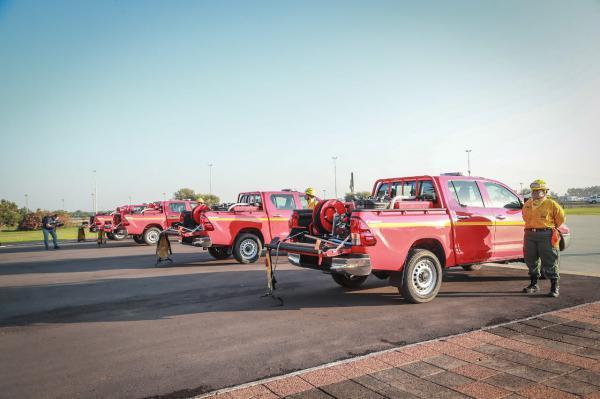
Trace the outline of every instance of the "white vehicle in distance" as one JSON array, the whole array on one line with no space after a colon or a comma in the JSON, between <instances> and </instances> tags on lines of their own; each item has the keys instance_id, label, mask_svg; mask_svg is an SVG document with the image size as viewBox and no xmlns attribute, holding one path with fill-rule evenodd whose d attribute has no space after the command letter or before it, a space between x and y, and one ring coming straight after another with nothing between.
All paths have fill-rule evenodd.
<instances>
[{"instance_id":1,"label":"white vehicle in distance","mask_svg":"<svg viewBox=\"0 0 600 399\"><path fill-rule=\"evenodd\" d=\"M600 195L593 195L587 198L588 203L593 204L600 203Z\"/></svg>"}]
</instances>

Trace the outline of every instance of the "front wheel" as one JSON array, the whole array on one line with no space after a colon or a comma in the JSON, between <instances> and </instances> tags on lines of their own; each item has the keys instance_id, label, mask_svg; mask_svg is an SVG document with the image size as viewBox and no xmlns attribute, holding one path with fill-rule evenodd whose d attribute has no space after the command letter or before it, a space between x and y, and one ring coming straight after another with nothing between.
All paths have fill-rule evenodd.
<instances>
[{"instance_id":1,"label":"front wheel","mask_svg":"<svg viewBox=\"0 0 600 399\"><path fill-rule=\"evenodd\" d=\"M349 288L354 289L359 288L366 280L369 276L357 276L348 274L338 273L332 273L331 275L334 281L341 286L345 288Z\"/></svg>"},{"instance_id":2,"label":"front wheel","mask_svg":"<svg viewBox=\"0 0 600 399\"><path fill-rule=\"evenodd\" d=\"M112 239L116 241L120 241L124 240L127 236L128 235L126 230L118 230L112 233L113 238Z\"/></svg>"},{"instance_id":3,"label":"front wheel","mask_svg":"<svg viewBox=\"0 0 600 399\"><path fill-rule=\"evenodd\" d=\"M143 236L144 242L148 245L155 245L158 241L161 231L161 230L156 227L150 227L144 232Z\"/></svg>"},{"instance_id":4,"label":"front wheel","mask_svg":"<svg viewBox=\"0 0 600 399\"><path fill-rule=\"evenodd\" d=\"M424 249L415 249L410 252L405 266L403 282L400 288L400 292L405 299L412 303L425 303L434 299L439 291L442 279L442 271L440 262L434 253Z\"/></svg>"},{"instance_id":5,"label":"front wheel","mask_svg":"<svg viewBox=\"0 0 600 399\"><path fill-rule=\"evenodd\" d=\"M138 244L145 244L145 243L144 239L142 235L133 235L132 237L135 243L136 242Z\"/></svg>"},{"instance_id":6,"label":"front wheel","mask_svg":"<svg viewBox=\"0 0 600 399\"><path fill-rule=\"evenodd\" d=\"M245 233L238 236L233 247L233 254L235 259L240 263L246 264L255 262L259 259L262 249L262 245L260 239L256 235L249 233Z\"/></svg>"},{"instance_id":7,"label":"front wheel","mask_svg":"<svg viewBox=\"0 0 600 399\"><path fill-rule=\"evenodd\" d=\"M218 260L228 259L231 255L231 247L209 247L208 250L209 254L213 257Z\"/></svg>"}]
</instances>

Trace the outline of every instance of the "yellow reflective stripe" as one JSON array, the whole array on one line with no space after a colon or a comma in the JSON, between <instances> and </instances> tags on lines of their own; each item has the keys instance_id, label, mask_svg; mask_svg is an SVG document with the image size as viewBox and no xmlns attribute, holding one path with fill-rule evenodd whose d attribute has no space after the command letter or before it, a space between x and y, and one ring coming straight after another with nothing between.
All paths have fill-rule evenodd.
<instances>
[{"instance_id":1,"label":"yellow reflective stripe","mask_svg":"<svg viewBox=\"0 0 600 399\"><path fill-rule=\"evenodd\" d=\"M492 226L494 225L494 221L468 222L458 221L457 223L456 221L456 225L461 226Z\"/></svg>"},{"instance_id":2,"label":"yellow reflective stripe","mask_svg":"<svg viewBox=\"0 0 600 399\"><path fill-rule=\"evenodd\" d=\"M413 222L388 222L374 221L370 221L366 223L369 227L378 228L386 228L409 227L447 227L451 225L449 221Z\"/></svg>"},{"instance_id":3,"label":"yellow reflective stripe","mask_svg":"<svg viewBox=\"0 0 600 399\"><path fill-rule=\"evenodd\" d=\"M496 223L497 225L506 226L524 226L526 222L522 221L497 221Z\"/></svg>"}]
</instances>

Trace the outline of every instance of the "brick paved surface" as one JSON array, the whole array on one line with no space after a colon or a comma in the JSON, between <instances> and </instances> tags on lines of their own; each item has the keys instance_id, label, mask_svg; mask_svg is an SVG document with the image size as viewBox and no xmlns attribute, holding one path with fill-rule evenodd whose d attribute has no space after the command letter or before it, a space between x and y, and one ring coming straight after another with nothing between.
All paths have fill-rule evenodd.
<instances>
[{"instance_id":1,"label":"brick paved surface","mask_svg":"<svg viewBox=\"0 0 600 399\"><path fill-rule=\"evenodd\" d=\"M459 398L506 399L600 398L600 301L582 306L558 311L501 326L395 349L266 381L202 396L217 399L282 398L365 398L408 398Z\"/></svg>"}]
</instances>

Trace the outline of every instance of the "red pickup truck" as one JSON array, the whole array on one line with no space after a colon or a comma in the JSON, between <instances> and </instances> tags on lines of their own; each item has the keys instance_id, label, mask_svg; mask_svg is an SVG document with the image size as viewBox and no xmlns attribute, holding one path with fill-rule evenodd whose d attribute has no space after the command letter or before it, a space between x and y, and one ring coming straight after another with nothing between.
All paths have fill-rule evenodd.
<instances>
[{"instance_id":1,"label":"red pickup truck","mask_svg":"<svg viewBox=\"0 0 600 399\"><path fill-rule=\"evenodd\" d=\"M290 262L295 265L328 272L339 285L354 288L359 287L371 273L382 279L389 278L390 285L398 287L404 298L413 303L429 302L437 295L442 281L442 269L458 266L470 271L487 262L500 262L523 261L523 240L522 199L507 186L495 180L455 175L401 177L377 180L373 188L372 199L345 203L335 200L320 201L313 211L295 210L290 223L290 239L283 242L273 241L267 247L272 250L278 249L287 251ZM559 229L562 235L560 246L563 251L570 243L569 229L564 225Z\"/></svg>"},{"instance_id":2,"label":"red pickup truck","mask_svg":"<svg viewBox=\"0 0 600 399\"><path fill-rule=\"evenodd\" d=\"M186 211L190 211L197 205L197 201L185 200L170 200L168 201L159 201L148 204L144 209L133 212L134 209L130 209L126 207L120 207L120 211L116 212L113 218L113 224L119 228L126 230L126 233L131 235L136 243L143 244L154 245L158 240L160 233L171 226L174 222L179 222L182 212Z\"/></svg>"},{"instance_id":3,"label":"red pickup truck","mask_svg":"<svg viewBox=\"0 0 600 399\"><path fill-rule=\"evenodd\" d=\"M208 249L209 253L216 259L225 259L233 254L236 260L241 263L252 263L258 260L265 242L270 242L276 237L282 239L289 235L289 220L294 209L307 208L307 203L303 193L290 190L280 191L260 191L240 193L237 202L228 206L226 210L213 210L200 206L190 213L182 213L179 229L181 243L194 245Z\"/></svg>"}]
</instances>

